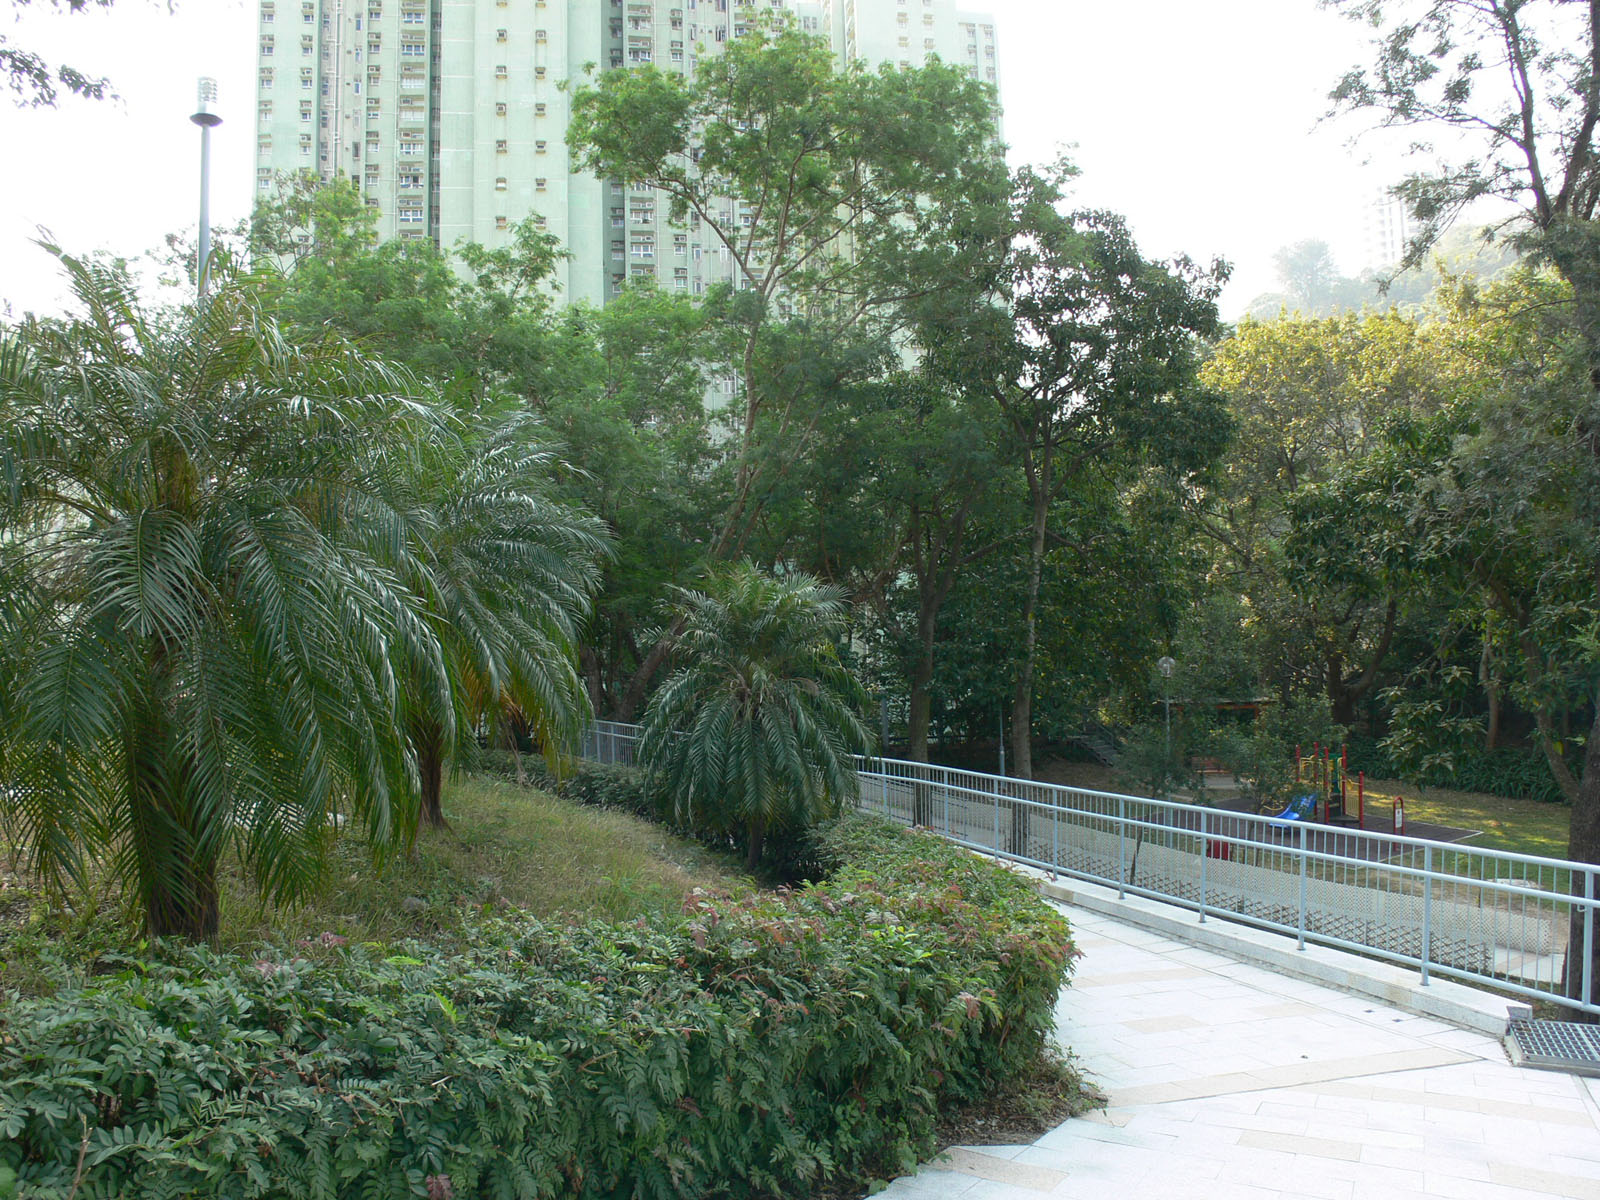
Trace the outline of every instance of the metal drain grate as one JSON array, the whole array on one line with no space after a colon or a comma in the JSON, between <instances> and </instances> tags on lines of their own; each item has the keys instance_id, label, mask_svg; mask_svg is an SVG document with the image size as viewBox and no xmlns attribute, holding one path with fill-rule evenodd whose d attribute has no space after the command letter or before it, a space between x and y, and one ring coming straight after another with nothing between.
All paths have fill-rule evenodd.
<instances>
[{"instance_id":1,"label":"metal drain grate","mask_svg":"<svg viewBox=\"0 0 1600 1200\"><path fill-rule=\"evenodd\" d=\"M1507 1041L1513 1063L1519 1066L1536 1067L1565 1070L1587 1075L1600 1076L1600 1026L1546 1020L1518 1019L1510 1021Z\"/></svg>"}]
</instances>

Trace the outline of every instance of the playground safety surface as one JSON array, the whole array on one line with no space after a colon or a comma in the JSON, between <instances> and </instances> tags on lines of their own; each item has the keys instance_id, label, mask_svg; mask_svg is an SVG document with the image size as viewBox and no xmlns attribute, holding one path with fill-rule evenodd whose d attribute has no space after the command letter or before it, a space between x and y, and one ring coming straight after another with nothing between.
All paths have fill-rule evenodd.
<instances>
[{"instance_id":1,"label":"playground safety surface","mask_svg":"<svg viewBox=\"0 0 1600 1200\"><path fill-rule=\"evenodd\" d=\"M1506 1200L1600 1200L1600 1080L1512 1067L1497 1039L1249 964L1078 908L1063 905L1084 955L1057 1007L1057 1038L1111 1098L1105 1111L1067 1122L1028 1145L958 1147L879 1194L889 1200L1038 1200L1042 1197L1150 1197L1154 1200L1395 1200L1422 1196Z\"/></svg>"}]
</instances>

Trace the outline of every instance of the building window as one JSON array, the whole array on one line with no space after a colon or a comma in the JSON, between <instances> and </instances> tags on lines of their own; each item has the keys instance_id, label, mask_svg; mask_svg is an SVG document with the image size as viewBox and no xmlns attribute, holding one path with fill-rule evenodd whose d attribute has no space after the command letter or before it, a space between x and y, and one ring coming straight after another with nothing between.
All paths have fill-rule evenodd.
<instances>
[{"instance_id":1,"label":"building window","mask_svg":"<svg viewBox=\"0 0 1600 1200\"><path fill-rule=\"evenodd\" d=\"M507 190L508 182L506 177L498 177L495 182L495 189L502 191Z\"/></svg>"},{"instance_id":2,"label":"building window","mask_svg":"<svg viewBox=\"0 0 1600 1200\"><path fill-rule=\"evenodd\" d=\"M508 218L502 214L495 217L495 225L496 229L503 230L508 228Z\"/></svg>"},{"instance_id":3,"label":"building window","mask_svg":"<svg viewBox=\"0 0 1600 1200\"><path fill-rule=\"evenodd\" d=\"M547 151L547 145L546 141L541 139L535 142L535 149L537 154L545 154Z\"/></svg>"},{"instance_id":4,"label":"building window","mask_svg":"<svg viewBox=\"0 0 1600 1200\"><path fill-rule=\"evenodd\" d=\"M543 29L537 29L535 32L535 42L542 44L547 41L547 32Z\"/></svg>"},{"instance_id":5,"label":"building window","mask_svg":"<svg viewBox=\"0 0 1600 1200\"><path fill-rule=\"evenodd\" d=\"M495 78L505 80L508 76L508 70L506 65L502 64L495 67Z\"/></svg>"},{"instance_id":6,"label":"building window","mask_svg":"<svg viewBox=\"0 0 1600 1200\"><path fill-rule=\"evenodd\" d=\"M261 37L260 52L263 57L274 55L274 38L270 35Z\"/></svg>"},{"instance_id":7,"label":"building window","mask_svg":"<svg viewBox=\"0 0 1600 1200\"><path fill-rule=\"evenodd\" d=\"M546 67L541 65L535 67L535 78L541 80L545 78L546 74Z\"/></svg>"},{"instance_id":8,"label":"building window","mask_svg":"<svg viewBox=\"0 0 1600 1200\"><path fill-rule=\"evenodd\" d=\"M536 102L534 108L535 116L541 118L546 116L547 107L545 102Z\"/></svg>"},{"instance_id":9,"label":"building window","mask_svg":"<svg viewBox=\"0 0 1600 1200\"><path fill-rule=\"evenodd\" d=\"M654 239L649 236L635 235L630 241L630 253L635 257L653 258L655 253L655 246Z\"/></svg>"},{"instance_id":10,"label":"building window","mask_svg":"<svg viewBox=\"0 0 1600 1200\"><path fill-rule=\"evenodd\" d=\"M496 41L500 43L505 43L508 39L508 31L504 28L497 29Z\"/></svg>"},{"instance_id":11,"label":"building window","mask_svg":"<svg viewBox=\"0 0 1600 1200\"><path fill-rule=\"evenodd\" d=\"M535 179L535 190L541 192L547 191L547 178L540 177Z\"/></svg>"},{"instance_id":12,"label":"building window","mask_svg":"<svg viewBox=\"0 0 1600 1200\"><path fill-rule=\"evenodd\" d=\"M684 234L676 234L673 239L674 247L674 252L679 255L684 255L687 251L687 236Z\"/></svg>"},{"instance_id":13,"label":"building window","mask_svg":"<svg viewBox=\"0 0 1600 1200\"><path fill-rule=\"evenodd\" d=\"M264 89L269 89L273 86L274 78L274 74L272 68L266 68L261 71L259 77L259 86Z\"/></svg>"},{"instance_id":14,"label":"building window","mask_svg":"<svg viewBox=\"0 0 1600 1200\"><path fill-rule=\"evenodd\" d=\"M504 154L508 152L508 142L504 139L500 139L496 141L496 152L499 154Z\"/></svg>"},{"instance_id":15,"label":"building window","mask_svg":"<svg viewBox=\"0 0 1600 1200\"><path fill-rule=\"evenodd\" d=\"M495 107L496 115L502 117L506 116L508 111L508 107L506 103L502 102L498 102Z\"/></svg>"}]
</instances>

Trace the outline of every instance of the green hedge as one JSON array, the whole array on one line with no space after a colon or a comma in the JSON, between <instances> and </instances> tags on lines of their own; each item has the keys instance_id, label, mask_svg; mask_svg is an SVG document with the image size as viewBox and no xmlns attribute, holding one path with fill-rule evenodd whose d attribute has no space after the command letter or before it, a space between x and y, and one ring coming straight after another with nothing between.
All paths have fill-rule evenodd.
<instances>
[{"instance_id":1,"label":"green hedge","mask_svg":"<svg viewBox=\"0 0 1600 1200\"><path fill-rule=\"evenodd\" d=\"M348 947L311 962L281 949L243 958L195 947L150 963L124 959L107 975L41 1002L10 998L0 1014L0 1191L41 1198L268 1197L652 1197L800 1195L837 1172L899 1169L933 1148L933 1119L940 1100L973 1097L1032 1063L1076 954L1066 924L1025 879L929 836L850 817L819 833L819 853L840 865L827 884L740 897L695 894L682 915L617 926L486 925L462 952Z\"/></svg>"},{"instance_id":2,"label":"green hedge","mask_svg":"<svg viewBox=\"0 0 1600 1200\"><path fill-rule=\"evenodd\" d=\"M1460 751L1451 755L1449 764L1441 763L1421 772L1402 770L1380 741L1369 738L1352 740L1349 747L1351 771L1364 770L1370 778L1402 779L1414 785L1440 787L1552 803L1565 803L1565 798L1555 781L1543 753L1534 749L1501 747L1491 751L1476 749ZM1581 764L1574 767L1575 774L1581 773Z\"/></svg>"}]
</instances>

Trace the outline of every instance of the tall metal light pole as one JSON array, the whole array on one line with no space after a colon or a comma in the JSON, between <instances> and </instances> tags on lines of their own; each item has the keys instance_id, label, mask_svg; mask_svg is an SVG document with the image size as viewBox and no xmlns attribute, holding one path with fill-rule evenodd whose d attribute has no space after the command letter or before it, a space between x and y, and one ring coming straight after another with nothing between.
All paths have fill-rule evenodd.
<instances>
[{"instance_id":1,"label":"tall metal light pole","mask_svg":"<svg viewBox=\"0 0 1600 1200\"><path fill-rule=\"evenodd\" d=\"M211 247L211 232L209 212L209 166L211 129L221 123L221 117L214 112L217 102L217 83L213 77L200 77L198 81L198 100L196 110L189 119L200 128L201 136L199 228L197 279L197 297L204 301L209 280L209 262Z\"/></svg>"}]
</instances>

